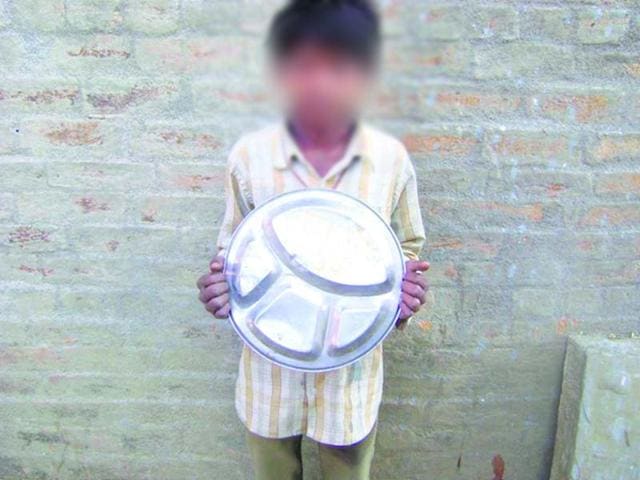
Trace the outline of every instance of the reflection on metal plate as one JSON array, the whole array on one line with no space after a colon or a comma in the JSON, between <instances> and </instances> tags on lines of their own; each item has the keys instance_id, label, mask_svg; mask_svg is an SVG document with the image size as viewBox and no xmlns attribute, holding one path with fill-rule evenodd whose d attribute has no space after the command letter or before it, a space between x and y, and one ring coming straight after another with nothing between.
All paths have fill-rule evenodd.
<instances>
[{"instance_id":1,"label":"reflection on metal plate","mask_svg":"<svg viewBox=\"0 0 640 480\"><path fill-rule=\"evenodd\" d=\"M281 366L304 371L328 371L354 362L378 345L392 329L397 318L404 264L402 253L396 237L383 219L365 204L347 195L329 190L301 190L276 197L250 213L235 232L227 253L225 272L230 286L231 320L236 331L253 350Z\"/></svg>"}]
</instances>

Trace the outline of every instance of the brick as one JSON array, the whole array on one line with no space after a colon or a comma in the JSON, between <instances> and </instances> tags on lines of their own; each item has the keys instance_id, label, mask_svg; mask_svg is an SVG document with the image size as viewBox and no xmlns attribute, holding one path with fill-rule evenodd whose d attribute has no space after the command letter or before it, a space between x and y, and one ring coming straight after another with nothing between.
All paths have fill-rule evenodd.
<instances>
[{"instance_id":1,"label":"brick","mask_svg":"<svg viewBox=\"0 0 640 480\"><path fill-rule=\"evenodd\" d=\"M441 86L437 86L420 88L414 98L408 98L407 102L398 109L398 113L406 115L410 108L414 109L421 118L432 119L440 119L457 121L467 118L477 120L503 120L505 116L512 116L517 115L523 102L522 96L509 91L478 90L467 87L454 87L447 85ZM402 98L401 90L395 87L388 92L389 101L395 99ZM403 89L410 88L413 92L415 87L402 85Z\"/></svg>"},{"instance_id":2,"label":"brick","mask_svg":"<svg viewBox=\"0 0 640 480\"><path fill-rule=\"evenodd\" d=\"M455 236L447 235L440 235L429 238L426 248L427 257L433 260L458 258L465 259L491 259L496 257L502 248L503 240L500 236L488 234L483 235L475 234L468 234Z\"/></svg>"},{"instance_id":3,"label":"brick","mask_svg":"<svg viewBox=\"0 0 640 480\"><path fill-rule=\"evenodd\" d=\"M383 33L387 38L399 36L406 33L407 29L407 24L414 18L412 5L402 0L390 0L382 2L376 2L380 13L383 20L382 25L383 29Z\"/></svg>"},{"instance_id":4,"label":"brick","mask_svg":"<svg viewBox=\"0 0 640 480\"><path fill-rule=\"evenodd\" d=\"M640 78L640 59L638 55L620 50L608 51L605 50L601 51L589 49L579 51L575 53L575 64L576 74L583 77L592 78L618 80L622 78L633 80Z\"/></svg>"},{"instance_id":5,"label":"brick","mask_svg":"<svg viewBox=\"0 0 640 480\"><path fill-rule=\"evenodd\" d=\"M156 35L171 33L177 30L179 23L179 2L176 0L141 0L137 2L128 4L124 14L125 18L125 26L133 31Z\"/></svg>"},{"instance_id":6,"label":"brick","mask_svg":"<svg viewBox=\"0 0 640 480\"><path fill-rule=\"evenodd\" d=\"M0 196L0 222L8 222L14 220L13 216L15 209L13 196L9 194L3 193Z\"/></svg>"},{"instance_id":7,"label":"brick","mask_svg":"<svg viewBox=\"0 0 640 480\"><path fill-rule=\"evenodd\" d=\"M629 12L625 10L594 8L592 9L581 9L578 14L578 29L577 34L578 38L582 43L589 44L616 43L620 42L627 32L629 28L630 18Z\"/></svg>"},{"instance_id":8,"label":"brick","mask_svg":"<svg viewBox=\"0 0 640 480\"><path fill-rule=\"evenodd\" d=\"M7 6L5 2L0 2L0 30L4 29L6 27L10 24L10 19Z\"/></svg>"},{"instance_id":9,"label":"brick","mask_svg":"<svg viewBox=\"0 0 640 480\"><path fill-rule=\"evenodd\" d=\"M24 253L33 252L49 252L65 250L68 247L66 235L57 227L38 227L30 225L15 225L13 226L0 226L0 251L7 251Z\"/></svg>"},{"instance_id":10,"label":"brick","mask_svg":"<svg viewBox=\"0 0 640 480\"><path fill-rule=\"evenodd\" d=\"M126 226L114 226L110 227L102 226L79 226L70 231L68 237L74 251L80 254L96 254L112 256L116 258L129 258L135 256L151 256L156 257L163 256L172 251L172 255L183 255L180 245L181 235L176 229L168 228L141 228Z\"/></svg>"},{"instance_id":11,"label":"brick","mask_svg":"<svg viewBox=\"0 0 640 480\"><path fill-rule=\"evenodd\" d=\"M222 219L221 213L223 208L220 202L217 205L219 209L217 215L210 215L206 217L205 223L198 227L189 227L180 238L180 253L186 257L197 259L202 262L207 262L213 258L217 253L216 241L219 233L219 229Z\"/></svg>"},{"instance_id":12,"label":"brick","mask_svg":"<svg viewBox=\"0 0 640 480\"><path fill-rule=\"evenodd\" d=\"M255 65L259 63L257 57L254 53L257 49L257 45L250 39L235 35L225 36L184 38L178 37L154 38L140 38L136 44L136 60L141 69L151 74L155 74L159 70L171 73L187 73L201 75L212 75L229 77L230 72L247 71L256 72Z\"/></svg>"},{"instance_id":13,"label":"brick","mask_svg":"<svg viewBox=\"0 0 640 480\"><path fill-rule=\"evenodd\" d=\"M564 316L560 299L554 289L538 288L518 288L513 295L514 334L518 336L527 335L533 335L535 339L546 338L554 336L558 334L558 324ZM562 331L562 335L568 332Z\"/></svg>"},{"instance_id":14,"label":"brick","mask_svg":"<svg viewBox=\"0 0 640 480\"><path fill-rule=\"evenodd\" d=\"M410 133L405 135L402 140L410 154L421 157L437 156L454 157L462 157L472 155L477 148L479 143L477 139L474 135L463 133L440 131L431 131L433 132L415 133Z\"/></svg>"},{"instance_id":15,"label":"brick","mask_svg":"<svg viewBox=\"0 0 640 480\"><path fill-rule=\"evenodd\" d=\"M151 197L139 200L136 205L136 217L140 223L158 225L189 226L193 227L205 224L214 224L223 214L224 203L220 197L191 197Z\"/></svg>"},{"instance_id":16,"label":"brick","mask_svg":"<svg viewBox=\"0 0 640 480\"><path fill-rule=\"evenodd\" d=\"M47 188L47 183L46 168L44 164L33 162L25 162L19 161L3 162L0 165L2 172L0 176L0 190L4 192L12 192L39 191Z\"/></svg>"},{"instance_id":17,"label":"brick","mask_svg":"<svg viewBox=\"0 0 640 480\"><path fill-rule=\"evenodd\" d=\"M464 197L468 198L482 195L485 190L487 178L487 172L479 170L469 170L451 169L448 168L444 169L438 169L420 170L419 174L420 182L420 190L431 196L442 196L463 198Z\"/></svg>"},{"instance_id":18,"label":"brick","mask_svg":"<svg viewBox=\"0 0 640 480\"><path fill-rule=\"evenodd\" d=\"M456 5L423 3L417 2L404 13L418 33L421 38L432 40L457 40L463 38L491 38L512 39L518 37L517 13L515 9L501 6L493 7L474 7L463 9Z\"/></svg>"},{"instance_id":19,"label":"brick","mask_svg":"<svg viewBox=\"0 0 640 480\"><path fill-rule=\"evenodd\" d=\"M494 132L489 134L487 154L501 163L521 165L543 165L562 168L578 164L581 157L578 139L573 134L551 133L536 131L513 131Z\"/></svg>"},{"instance_id":20,"label":"brick","mask_svg":"<svg viewBox=\"0 0 640 480\"><path fill-rule=\"evenodd\" d=\"M569 268L569 273L567 276L567 282L572 285L595 286L617 286L634 285L640 273L640 261L631 261L626 259L620 260L603 259L603 260L589 258L578 261L575 261Z\"/></svg>"},{"instance_id":21,"label":"brick","mask_svg":"<svg viewBox=\"0 0 640 480\"><path fill-rule=\"evenodd\" d=\"M126 216L130 200L121 196L111 196L100 193L87 192L85 193L62 193L50 194L34 193L18 195L16 199L17 216L20 222L26 224L45 224L49 223L58 225L115 223L126 222Z\"/></svg>"},{"instance_id":22,"label":"brick","mask_svg":"<svg viewBox=\"0 0 640 480\"><path fill-rule=\"evenodd\" d=\"M633 198L637 198L640 194L640 174L633 172L625 172L623 173L605 173L597 175L595 179L595 183L594 187L596 194L604 197Z\"/></svg>"},{"instance_id":23,"label":"brick","mask_svg":"<svg viewBox=\"0 0 640 480\"><path fill-rule=\"evenodd\" d=\"M65 449L74 448L86 450L81 466L75 467L71 464L62 465L58 470L60 476L71 478L79 472L96 472L103 478L150 475L156 478L160 477L177 478L184 473L190 477L197 476L199 472L214 470L229 480L241 480L251 475L250 460L240 453L232 455L226 454L214 445L209 451L209 456L199 456L195 459L186 460L182 457L172 455L168 452L155 451L147 462L140 464L126 456L127 452L139 448L148 448L148 443L140 442L139 447L134 437L124 434L119 437L124 440L122 448L124 459L116 463L111 460L106 460L107 456L101 456L98 449L87 451L88 447L81 445L69 446L65 444L51 445L47 443L40 444L35 443L27 450L19 448L8 452L11 456L6 457L7 471L11 476L26 475L42 477L56 465L42 452L47 451L52 455L60 456ZM174 428L154 435L155 439L162 438L177 441L185 433ZM229 432L228 439L238 437L236 451L242 452L242 436L237 432ZM92 438L91 445L100 444L97 432ZM119 419L125 418L127 414L122 414ZM17 465L29 465L24 468ZM38 438L39 432L33 434ZM205 422L193 425L203 425Z\"/></svg>"},{"instance_id":24,"label":"brick","mask_svg":"<svg viewBox=\"0 0 640 480\"><path fill-rule=\"evenodd\" d=\"M582 232L572 240L572 250L577 257L584 258L603 258L633 260L640 254L640 234L624 232L620 233L613 232L595 233L591 232L587 233Z\"/></svg>"},{"instance_id":25,"label":"brick","mask_svg":"<svg viewBox=\"0 0 640 480\"><path fill-rule=\"evenodd\" d=\"M40 318L50 315L55 310L56 300L55 292L48 290L29 290L31 291L3 289L2 293L0 293L0 308L3 313L3 318L18 318L27 319L31 321ZM16 363L20 360L20 356L7 351L3 348L0 348L0 367L9 364Z\"/></svg>"},{"instance_id":26,"label":"brick","mask_svg":"<svg viewBox=\"0 0 640 480\"><path fill-rule=\"evenodd\" d=\"M508 171L497 171L490 174L487 184L487 191L498 198L513 198L531 201L536 200L547 201L557 199L579 199L591 195L591 183L589 175L584 173L554 172L535 169L513 167Z\"/></svg>"},{"instance_id":27,"label":"brick","mask_svg":"<svg viewBox=\"0 0 640 480\"><path fill-rule=\"evenodd\" d=\"M419 46L400 41L388 42L385 49L384 62L388 73L395 74L404 74L415 75L421 78L438 75L448 77L464 76L470 70L473 59L472 50L469 44L464 42L432 42Z\"/></svg>"},{"instance_id":28,"label":"brick","mask_svg":"<svg viewBox=\"0 0 640 480\"><path fill-rule=\"evenodd\" d=\"M475 77L482 80L497 79L539 78L556 79L570 77L574 70L574 58L570 51L562 47L535 43L523 43L519 42L487 46L481 46L475 49Z\"/></svg>"},{"instance_id":29,"label":"brick","mask_svg":"<svg viewBox=\"0 0 640 480\"><path fill-rule=\"evenodd\" d=\"M240 28L242 14L240 13L243 6L242 3L230 0L217 1L213 2L202 0L185 0L182 6L182 22L185 27L198 31L202 31L208 33L226 33L232 31L237 32ZM259 4L254 7L259 10Z\"/></svg>"},{"instance_id":30,"label":"brick","mask_svg":"<svg viewBox=\"0 0 640 480\"><path fill-rule=\"evenodd\" d=\"M631 203L629 204L619 204L601 205L581 208L570 214L570 219L578 226L584 228L603 228L614 229L637 228L640 224L640 207L636 204Z\"/></svg>"},{"instance_id":31,"label":"brick","mask_svg":"<svg viewBox=\"0 0 640 480\"><path fill-rule=\"evenodd\" d=\"M633 477L640 472L637 456L629 446L637 423L637 417L634 413L640 408L638 401L640 394L637 380L640 376L637 369L640 350L637 339L607 340L596 337L583 337L575 336L570 339L567 350L558 416L558 426L551 479L578 478L585 473L595 478L613 475ZM599 438L597 443L592 438Z\"/></svg>"},{"instance_id":32,"label":"brick","mask_svg":"<svg viewBox=\"0 0 640 480\"><path fill-rule=\"evenodd\" d=\"M186 192L198 194L203 193L212 194L222 196L224 191L226 168L222 165L177 164L170 164L158 166L158 186L165 192L177 191L178 192Z\"/></svg>"},{"instance_id":33,"label":"brick","mask_svg":"<svg viewBox=\"0 0 640 480\"><path fill-rule=\"evenodd\" d=\"M516 229L540 228L552 225L557 228L557 223L561 217L558 207L552 204L544 204L540 202L520 204L513 204L504 202L436 200L432 199L429 206L423 212L426 217L426 223L434 228L445 229L456 232L468 230L474 231L508 227Z\"/></svg>"},{"instance_id":34,"label":"brick","mask_svg":"<svg viewBox=\"0 0 640 480\"><path fill-rule=\"evenodd\" d=\"M75 83L71 83L65 80L35 81L28 79L22 79L3 83L0 87L0 112L46 113L51 112L59 113L80 111L81 103L80 87Z\"/></svg>"},{"instance_id":35,"label":"brick","mask_svg":"<svg viewBox=\"0 0 640 480\"><path fill-rule=\"evenodd\" d=\"M608 288L604 288L602 291L603 302L602 313L606 312L613 316L634 316L632 312L637 312L640 307L640 299L637 294L637 281L630 284L622 286L612 286ZM633 332L636 332L637 324L637 318L635 323L631 325L635 325ZM620 332L614 331L614 333L621 333L624 335L625 329ZM613 326L606 326L604 328L613 329Z\"/></svg>"},{"instance_id":36,"label":"brick","mask_svg":"<svg viewBox=\"0 0 640 480\"><path fill-rule=\"evenodd\" d=\"M67 37L59 37L55 39L49 53L50 60L55 66L63 71L75 74L80 74L92 79L96 72L112 75L118 72L128 72L134 63L132 41L126 37L102 34L89 36Z\"/></svg>"},{"instance_id":37,"label":"brick","mask_svg":"<svg viewBox=\"0 0 640 480\"><path fill-rule=\"evenodd\" d=\"M601 166L612 165L623 165L628 164L633 165L637 165L640 158L640 135L633 134L627 135L603 135L591 144L587 150L588 154L586 160L588 164Z\"/></svg>"},{"instance_id":38,"label":"brick","mask_svg":"<svg viewBox=\"0 0 640 480\"><path fill-rule=\"evenodd\" d=\"M224 139L220 137L220 129L207 125L187 125L167 122L148 125L138 136L138 140L133 146L136 154L145 157L155 157L175 159L195 158L204 157L210 159L216 156L223 156Z\"/></svg>"},{"instance_id":39,"label":"brick","mask_svg":"<svg viewBox=\"0 0 640 480\"><path fill-rule=\"evenodd\" d=\"M537 115L565 123L592 123L611 122L622 116L621 106L625 104L623 98L614 91L608 90L589 90L587 91L565 92L537 95L531 98L529 102L529 110L532 115Z\"/></svg>"},{"instance_id":40,"label":"brick","mask_svg":"<svg viewBox=\"0 0 640 480\"><path fill-rule=\"evenodd\" d=\"M46 32L60 30L65 26L65 5L63 0L17 0L13 2L13 10L14 18L20 27L24 29L32 28Z\"/></svg>"},{"instance_id":41,"label":"brick","mask_svg":"<svg viewBox=\"0 0 640 480\"><path fill-rule=\"evenodd\" d=\"M576 22L572 10L567 8L531 7L521 13L521 20L520 27L523 37L534 40L549 40L567 42L575 38L577 30Z\"/></svg>"},{"instance_id":42,"label":"brick","mask_svg":"<svg viewBox=\"0 0 640 480\"><path fill-rule=\"evenodd\" d=\"M123 16L121 10L122 0L77 0L68 4L66 11L68 21L72 28L84 31L113 31L119 29L123 23Z\"/></svg>"},{"instance_id":43,"label":"brick","mask_svg":"<svg viewBox=\"0 0 640 480\"><path fill-rule=\"evenodd\" d=\"M447 40L455 40L463 37L466 33L463 14L462 10L454 6L440 5L435 4L419 9L415 12L415 18L417 21L417 27L421 37L428 39Z\"/></svg>"},{"instance_id":44,"label":"brick","mask_svg":"<svg viewBox=\"0 0 640 480\"><path fill-rule=\"evenodd\" d=\"M235 33L239 32L262 35L266 30L271 19L276 10L282 6L281 0L265 0L257 2L252 0L239 2L231 0L217 0L213 2L205 0L186 0L182 6L182 17L184 26L190 29L211 34L230 33Z\"/></svg>"},{"instance_id":45,"label":"brick","mask_svg":"<svg viewBox=\"0 0 640 480\"><path fill-rule=\"evenodd\" d=\"M185 260L171 261L167 259L161 262L141 256L130 256L127 262L117 255L108 255L101 259L93 255L83 257L75 255L37 255L21 254L19 255L4 255L0 270L4 281L12 281L35 285L92 286L105 290L153 284L157 278L163 278L174 288L192 289L195 281L206 268L206 263L195 260ZM87 332L91 333L91 328L87 325Z\"/></svg>"},{"instance_id":46,"label":"brick","mask_svg":"<svg viewBox=\"0 0 640 480\"><path fill-rule=\"evenodd\" d=\"M24 63L24 60L27 55L27 52L24 40L20 36L10 32L0 32L0 70L8 72L19 70Z\"/></svg>"},{"instance_id":47,"label":"brick","mask_svg":"<svg viewBox=\"0 0 640 480\"><path fill-rule=\"evenodd\" d=\"M151 81L144 79L130 79L123 81L112 79L108 80L104 79L99 82L94 82L85 89L85 102L92 111L97 113L116 114L132 111L141 111L159 114L168 111L174 111L179 108L180 92L180 85L174 81Z\"/></svg>"},{"instance_id":48,"label":"brick","mask_svg":"<svg viewBox=\"0 0 640 480\"><path fill-rule=\"evenodd\" d=\"M47 165L47 175L49 186L58 187L98 190L102 192L119 191L125 192L146 190L155 187L153 166L127 163L91 163L87 162L79 163L67 163L58 162Z\"/></svg>"},{"instance_id":49,"label":"brick","mask_svg":"<svg viewBox=\"0 0 640 480\"><path fill-rule=\"evenodd\" d=\"M195 99L194 112L206 118L212 111L226 112L234 114L266 114L274 110L274 104L266 86L262 83L241 81L236 82L203 80L196 80L192 85L192 92Z\"/></svg>"},{"instance_id":50,"label":"brick","mask_svg":"<svg viewBox=\"0 0 640 480\"><path fill-rule=\"evenodd\" d=\"M511 293L502 289L488 289L481 285L479 288L467 287L464 296L461 307L458 311L460 322L457 326L458 331L453 334L454 338L462 340L483 337L494 343L509 343L512 325L509 317L511 310Z\"/></svg>"},{"instance_id":51,"label":"brick","mask_svg":"<svg viewBox=\"0 0 640 480\"><path fill-rule=\"evenodd\" d=\"M0 154L5 155L17 153L18 146L17 148L16 130L19 128L12 122L0 122Z\"/></svg>"},{"instance_id":52,"label":"brick","mask_svg":"<svg viewBox=\"0 0 640 480\"><path fill-rule=\"evenodd\" d=\"M422 332L429 333L432 340L438 344L445 344L457 341L455 334L457 330L451 322L461 307L462 301L462 297L461 292L456 289L440 287L434 287L430 294L428 301L430 308L422 313L418 322L417 328Z\"/></svg>"},{"instance_id":53,"label":"brick","mask_svg":"<svg viewBox=\"0 0 640 480\"><path fill-rule=\"evenodd\" d=\"M100 156L107 156L117 154L122 146L120 135L117 126L113 123L100 120L47 120L34 119L21 122L15 127L15 134L19 149L36 155L40 154L83 158L82 155L90 154Z\"/></svg>"},{"instance_id":54,"label":"brick","mask_svg":"<svg viewBox=\"0 0 640 480\"><path fill-rule=\"evenodd\" d=\"M495 6L497 7L473 8L466 11L468 27L468 36L474 38L496 38L508 40L517 38L519 34L518 16L517 11L513 8L509 7Z\"/></svg>"},{"instance_id":55,"label":"brick","mask_svg":"<svg viewBox=\"0 0 640 480\"><path fill-rule=\"evenodd\" d=\"M22 359L14 367L15 371L28 371L40 370L44 373L57 373L61 366L73 367L75 371L94 371L99 368L104 373L126 372L132 374L147 372L162 372L168 365L171 371L199 373L204 373L211 364L225 365L231 368L231 362L225 359L221 352L211 348L195 348L186 346L160 349L154 348L140 348L122 347L118 348L98 347L59 348L45 347L16 349L10 352ZM76 308L78 313L85 313L102 310L107 311L118 302L118 297L105 295L101 298L87 299L80 292L62 296L61 304L66 308ZM29 358L39 357L45 357L41 362L28 361Z\"/></svg>"}]
</instances>

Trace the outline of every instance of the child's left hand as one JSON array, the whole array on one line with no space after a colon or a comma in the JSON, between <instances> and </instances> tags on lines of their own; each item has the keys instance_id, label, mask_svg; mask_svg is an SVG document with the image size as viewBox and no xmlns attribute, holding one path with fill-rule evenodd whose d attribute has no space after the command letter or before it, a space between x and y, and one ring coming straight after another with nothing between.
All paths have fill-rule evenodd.
<instances>
[{"instance_id":1,"label":"child's left hand","mask_svg":"<svg viewBox=\"0 0 640 480\"><path fill-rule=\"evenodd\" d=\"M417 313L425 302L427 293L429 289L429 284L426 277L422 274L430 268L430 264L425 261L406 261L406 271L402 286L402 293L400 307L400 314L397 326L401 329L405 324L407 319Z\"/></svg>"}]
</instances>

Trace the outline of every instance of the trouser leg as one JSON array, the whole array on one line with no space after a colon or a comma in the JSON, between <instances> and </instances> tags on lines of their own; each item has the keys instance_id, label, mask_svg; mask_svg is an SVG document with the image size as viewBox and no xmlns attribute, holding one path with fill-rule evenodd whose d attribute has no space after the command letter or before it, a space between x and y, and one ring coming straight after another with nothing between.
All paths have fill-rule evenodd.
<instances>
[{"instance_id":1,"label":"trouser leg","mask_svg":"<svg viewBox=\"0 0 640 480\"><path fill-rule=\"evenodd\" d=\"M335 446L318 444L320 463L324 480L369 480L370 476L370 469L374 453L376 433L375 427L372 432L360 442L356 444L348 446Z\"/></svg>"},{"instance_id":2,"label":"trouser leg","mask_svg":"<svg viewBox=\"0 0 640 480\"><path fill-rule=\"evenodd\" d=\"M249 432L247 434L247 443L252 459L255 477L256 480L302 480L301 436L292 437L281 439L271 439L258 436Z\"/></svg>"}]
</instances>

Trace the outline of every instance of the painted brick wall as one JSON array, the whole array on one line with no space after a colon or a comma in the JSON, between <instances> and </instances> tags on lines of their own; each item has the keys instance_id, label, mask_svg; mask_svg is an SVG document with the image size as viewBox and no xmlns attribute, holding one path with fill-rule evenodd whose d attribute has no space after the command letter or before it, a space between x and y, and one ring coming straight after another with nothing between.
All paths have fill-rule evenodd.
<instances>
[{"instance_id":1,"label":"painted brick wall","mask_svg":"<svg viewBox=\"0 0 640 480\"><path fill-rule=\"evenodd\" d=\"M270 114L268 91L261 82L261 34L277 0L0 0L0 479L245 479L249 463L231 401L240 343L227 324L212 321L197 303L193 282L210 257L222 206L221 184L226 153L239 134L265 122ZM431 306L408 331L393 335L386 348L386 388L375 468L375 479L546 479L550 470L566 334L581 332L626 334L639 330L640 290L640 4L631 0L449 1L383 0L387 33L386 74L375 115L381 124L404 139L416 163L429 239L426 255L433 263Z\"/></svg>"}]
</instances>

